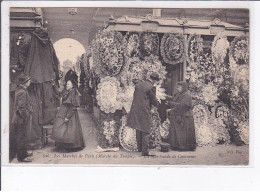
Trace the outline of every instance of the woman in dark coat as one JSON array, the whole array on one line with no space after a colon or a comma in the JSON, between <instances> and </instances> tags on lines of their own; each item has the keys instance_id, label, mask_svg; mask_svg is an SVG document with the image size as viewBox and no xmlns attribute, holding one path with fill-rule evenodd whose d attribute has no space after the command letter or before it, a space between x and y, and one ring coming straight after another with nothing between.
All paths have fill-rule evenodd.
<instances>
[{"instance_id":1,"label":"woman in dark coat","mask_svg":"<svg viewBox=\"0 0 260 194\"><path fill-rule=\"evenodd\" d=\"M193 115L192 110L192 99L188 91L188 87L186 82L179 82L177 86L178 93L173 97L168 96L168 100L169 99L168 103L171 107L170 116L170 125L169 142L171 146L171 149L179 151L193 151L196 149L196 145L195 128Z\"/></svg>"},{"instance_id":2,"label":"woman in dark coat","mask_svg":"<svg viewBox=\"0 0 260 194\"><path fill-rule=\"evenodd\" d=\"M61 106L58 111L54 124L52 138L53 140L54 138L56 147L61 148L68 149L66 150L72 151L76 149L82 149L85 147L82 130L77 109L80 105L79 98L79 93L77 89L72 83L70 79L67 83L65 88L61 95L61 102L62 100Z\"/></svg>"}]
</instances>

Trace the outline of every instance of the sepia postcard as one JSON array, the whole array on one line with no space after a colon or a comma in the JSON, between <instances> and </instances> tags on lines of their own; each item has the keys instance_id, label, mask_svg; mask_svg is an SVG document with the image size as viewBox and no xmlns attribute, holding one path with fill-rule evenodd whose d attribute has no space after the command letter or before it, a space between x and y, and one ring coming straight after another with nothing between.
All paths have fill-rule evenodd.
<instances>
[{"instance_id":1,"label":"sepia postcard","mask_svg":"<svg viewBox=\"0 0 260 194\"><path fill-rule=\"evenodd\" d=\"M250 16L248 8L186 8L134 7L82 7L12 6L9 10L9 23L7 35L9 52L3 65L8 66L9 75L5 75L6 83L3 87L8 88L9 94L1 101L8 104L5 117L9 118L2 129L2 137L7 141L2 148L5 152L6 165L99 165L149 165L172 166L178 165L235 166L246 166L250 164L249 149L251 132L249 126L249 99L250 43L255 40L250 40Z\"/></svg>"}]
</instances>

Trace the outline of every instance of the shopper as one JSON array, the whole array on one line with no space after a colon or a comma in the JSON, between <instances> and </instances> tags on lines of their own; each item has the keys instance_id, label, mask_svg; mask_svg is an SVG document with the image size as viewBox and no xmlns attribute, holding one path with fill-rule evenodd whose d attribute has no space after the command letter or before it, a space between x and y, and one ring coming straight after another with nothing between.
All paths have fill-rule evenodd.
<instances>
[{"instance_id":1,"label":"shopper","mask_svg":"<svg viewBox=\"0 0 260 194\"><path fill-rule=\"evenodd\" d=\"M57 148L65 149L68 151L76 151L84 148L85 146L83 136L82 129L77 109L80 105L79 95L80 97L80 95L76 87L77 82L76 82L72 79L73 80L68 80L63 91L61 95L61 106L58 111L54 124L52 138L53 139L55 140L55 144Z\"/></svg>"},{"instance_id":2,"label":"shopper","mask_svg":"<svg viewBox=\"0 0 260 194\"><path fill-rule=\"evenodd\" d=\"M191 96L188 91L188 87L187 82L183 81L178 83L177 88L178 92L174 97L168 96L167 95L168 100L168 104L171 106L170 117L170 125L169 142L171 146L171 149L179 151L193 151L196 149L196 145L195 130L194 120L192 110L192 101Z\"/></svg>"},{"instance_id":3,"label":"shopper","mask_svg":"<svg viewBox=\"0 0 260 194\"><path fill-rule=\"evenodd\" d=\"M32 162L32 158L29 156L32 156L32 153L28 153L27 149L28 143L28 134L30 133L31 121L31 116L33 112L30 96L29 95L27 89L30 84L30 77L27 76L23 74L21 74L19 78L19 85L16 90L15 92L14 109L11 124L12 131L14 131L15 139L15 154L17 154L17 160L20 162Z\"/></svg>"},{"instance_id":4,"label":"shopper","mask_svg":"<svg viewBox=\"0 0 260 194\"><path fill-rule=\"evenodd\" d=\"M136 134L138 150L140 152L142 152L142 156L153 156L149 151L148 147L149 141L149 136L151 129L151 106L153 105L157 107L158 106L158 102L156 98L156 91L154 86L159 80L159 75L156 73L152 73L150 77L150 80L143 81L138 83L135 89L132 106L129 114L128 119L127 125L132 128L136 130Z\"/></svg>"}]
</instances>

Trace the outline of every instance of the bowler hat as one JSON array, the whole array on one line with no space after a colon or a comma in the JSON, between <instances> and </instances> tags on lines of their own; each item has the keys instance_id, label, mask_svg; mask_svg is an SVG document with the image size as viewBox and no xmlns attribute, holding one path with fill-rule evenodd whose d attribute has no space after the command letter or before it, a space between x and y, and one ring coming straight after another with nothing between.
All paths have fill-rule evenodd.
<instances>
[{"instance_id":1,"label":"bowler hat","mask_svg":"<svg viewBox=\"0 0 260 194\"><path fill-rule=\"evenodd\" d=\"M30 80L32 79L28 76L24 74L21 74L19 77L19 81L18 79L19 83L19 84L23 84L29 81Z\"/></svg>"},{"instance_id":2,"label":"bowler hat","mask_svg":"<svg viewBox=\"0 0 260 194\"><path fill-rule=\"evenodd\" d=\"M159 73L154 72L152 73L151 73L150 77L151 79L159 81L160 79L159 75L157 74Z\"/></svg>"}]
</instances>

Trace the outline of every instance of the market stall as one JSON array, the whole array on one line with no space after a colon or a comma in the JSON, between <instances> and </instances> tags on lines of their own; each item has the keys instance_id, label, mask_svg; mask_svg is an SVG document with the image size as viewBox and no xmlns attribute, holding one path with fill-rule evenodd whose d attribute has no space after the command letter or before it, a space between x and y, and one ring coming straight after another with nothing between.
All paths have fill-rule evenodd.
<instances>
[{"instance_id":1,"label":"market stall","mask_svg":"<svg viewBox=\"0 0 260 194\"><path fill-rule=\"evenodd\" d=\"M150 15L144 17L123 16L117 19L111 18L107 27L98 33L91 46L92 50L91 57L86 58L86 66L84 70L92 81L92 87L94 91L94 117L99 127L100 146L104 148L121 146L130 151L136 150L135 130L125 126L127 115L131 107L135 85L138 81L148 78L152 72L158 72L162 82L156 87L158 101L161 103L158 109L152 108L153 123L150 141L150 148L155 148L159 146L161 141L167 141L169 122L166 115L165 93L175 95L177 82L185 79L188 83L194 100L194 106L193 110L196 128L197 145L202 146L215 146L221 144L228 144L232 141L239 145L248 144L248 130L249 74L249 62L248 29L234 25L215 19L215 21L172 18L163 18ZM92 64L90 69L88 64Z\"/></svg>"},{"instance_id":2,"label":"market stall","mask_svg":"<svg viewBox=\"0 0 260 194\"><path fill-rule=\"evenodd\" d=\"M28 91L32 101L33 110L34 110L32 117L32 128L28 134L29 141L31 145L38 145L42 143L42 126L45 125L51 124L55 117L58 100L57 98L58 94L57 94L59 74L59 62L54 49L42 17L42 12L40 8L11 8L10 13L10 81L10 115L12 115L12 103L14 99L14 92L17 86L17 81L21 72L31 77L31 84ZM12 139L10 142L14 142Z\"/></svg>"}]
</instances>

